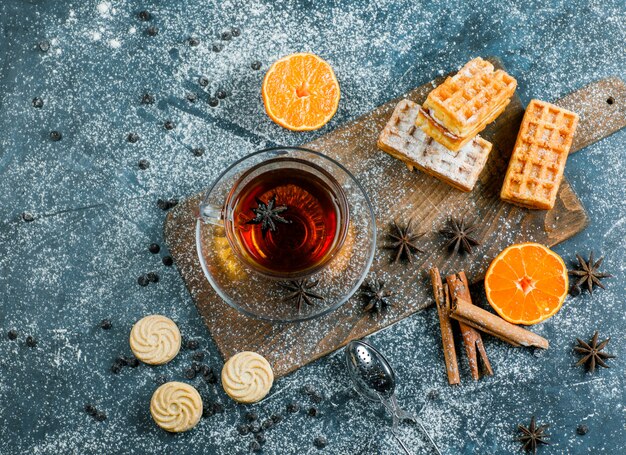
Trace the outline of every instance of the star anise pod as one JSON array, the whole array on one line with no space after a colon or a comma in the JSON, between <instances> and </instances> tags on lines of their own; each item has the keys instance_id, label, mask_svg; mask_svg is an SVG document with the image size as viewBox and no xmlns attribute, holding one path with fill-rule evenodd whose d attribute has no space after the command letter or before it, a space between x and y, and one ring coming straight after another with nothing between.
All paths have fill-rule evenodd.
<instances>
[{"instance_id":1,"label":"star anise pod","mask_svg":"<svg viewBox=\"0 0 626 455\"><path fill-rule=\"evenodd\" d=\"M274 194L266 204L258 198L255 199L259 207L251 209L255 216L256 217L246 222L246 224L261 224L262 234L265 235L269 229L269 231L277 231L277 223L283 223L288 224L292 222L279 215L288 210L288 206L276 206L276 197Z\"/></svg>"},{"instance_id":2,"label":"star anise pod","mask_svg":"<svg viewBox=\"0 0 626 455\"><path fill-rule=\"evenodd\" d=\"M416 234L413 229L413 221L411 218L405 227L400 227L395 220L392 224L392 232L389 233L389 237L393 242L386 248L396 249L396 254L392 262L395 263L399 261L404 255L412 265L415 252L425 253L415 243L417 239L423 236L425 233Z\"/></svg>"},{"instance_id":3,"label":"star anise pod","mask_svg":"<svg viewBox=\"0 0 626 455\"><path fill-rule=\"evenodd\" d=\"M535 417L532 416L530 424L527 428L519 423L518 429L521 434L517 439L517 440L523 443L522 450L536 454L538 446L542 444L549 445L549 443L545 440L550 436L544 431L550 426L546 424L537 427Z\"/></svg>"},{"instance_id":4,"label":"star anise pod","mask_svg":"<svg viewBox=\"0 0 626 455\"><path fill-rule=\"evenodd\" d=\"M480 242L472 236L473 232L477 229L472 223L467 223L463 217L461 220L451 219L448 222L448 226L439 231L440 233L449 239L445 246L454 253L458 253L462 252L471 254L473 246L479 245Z\"/></svg>"},{"instance_id":5,"label":"star anise pod","mask_svg":"<svg viewBox=\"0 0 626 455\"><path fill-rule=\"evenodd\" d=\"M363 310L372 314L379 315L392 305L389 299L393 294L393 292L385 289L384 290L385 284L384 280L374 279L369 281L361 287L361 291L367 302L363 308Z\"/></svg>"},{"instance_id":6,"label":"star anise pod","mask_svg":"<svg viewBox=\"0 0 626 455\"><path fill-rule=\"evenodd\" d=\"M586 363L588 369L592 374L595 370L596 365L606 368L610 367L604 362L607 359L616 357L613 355L602 351L609 343L610 337L598 344L598 331L596 331L593 336L592 340L588 343L578 338L577 339L578 346L573 347L575 351L584 355L576 364L577 367Z\"/></svg>"},{"instance_id":7,"label":"star anise pod","mask_svg":"<svg viewBox=\"0 0 626 455\"><path fill-rule=\"evenodd\" d=\"M576 294L580 294L581 290L581 285L585 285L592 296L594 284L604 289L606 289L600 280L604 278L609 278L613 276L607 273L601 272L598 270L604 259L602 256L598 261L594 263L594 254L592 250L590 254L588 262L583 259L580 254L575 254L579 263L580 269L578 270L569 270L568 273L578 278L572 289L572 293Z\"/></svg>"},{"instance_id":8,"label":"star anise pod","mask_svg":"<svg viewBox=\"0 0 626 455\"><path fill-rule=\"evenodd\" d=\"M278 282L279 285L290 292L283 299L283 301L295 300L298 308L298 312L301 312L304 304L311 306L315 305L313 299L323 300L325 298L311 289L315 287L319 284L319 280L313 281L309 281L305 279L286 282Z\"/></svg>"}]
</instances>

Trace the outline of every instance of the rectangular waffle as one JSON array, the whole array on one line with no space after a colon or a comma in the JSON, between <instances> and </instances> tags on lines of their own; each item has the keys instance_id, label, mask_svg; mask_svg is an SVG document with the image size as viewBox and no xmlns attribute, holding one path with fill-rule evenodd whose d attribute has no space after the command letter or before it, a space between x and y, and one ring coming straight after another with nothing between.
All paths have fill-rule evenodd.
<instances>
[{"instance_id":1,"label":"rectangular waffle","mask_svg":"<svg viewBox=\"0 0 626 455\"><path fill-rule=\"evenodd\" d=\"M554 206L568 155L579 119L577 114L549 103L538 100L532 100L527 107L510 160L501 193L501 199L528 208L549 210Z\"/></svg>"},{"instance_id":2,"label":"rectangular waffle","mask_svg":"<svg viewBox=\"0 0 626 455\"><path fill-rule=\"evenodd\" d=\"M493 145L479 136L456 152L453 152L436 142L419 128L414 125L420 109L419 105L409 100L404 99L399 102L390 119L381 133L377 143L379 148L404 162L411 171L415 167L422 171L439 179L462 191L468 192L472 190L486 162Z\"/></svg>"},{"instance_id":3,"label":"rectangular waffle","mask_svg":"<svg viewBox=\"0 0 626 455\"><path fill-rule=\"evenodd\" d=\"M430 92L418 116L416 124L437 141L453 151L457 151L503 112L514 93L517 83L515 79L502 70L495 71L492 64L480 58L475 58L466 64L456 75L449 77L440 85Z\"/></svg>"}]
</instances>

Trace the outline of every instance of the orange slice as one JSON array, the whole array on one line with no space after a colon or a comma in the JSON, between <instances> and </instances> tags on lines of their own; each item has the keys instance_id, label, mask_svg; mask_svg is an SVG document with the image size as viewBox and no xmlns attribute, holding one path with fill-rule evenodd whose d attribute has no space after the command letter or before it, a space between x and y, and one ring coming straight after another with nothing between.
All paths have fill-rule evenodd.
<instances>
[{"instance_id":1,"label":"orange slice","mask_svg":"<svg viewBox=\"0 0 626 455\"><path fill-rule=\"evenodd\" d=\"M270 67L265 76L262 87L263 100L267 114L276 123L288 129L295 131L305 131L318 129L325 125L334 115L338 107L340 91L338 82L331 66L321 58L311 53L295 53L287 56L277 61Z\"/></svg>"},{"instance_id":2,"label":"orange slice","mask_svg":"<svg viewBox=\"0 0 626 455\"><path fill-rule=\"evenodd\" d=\"M557 313L561 307L567 295L568 289L568 278L567 269L561 257L546 247L536 243L525 243L510 246L504 250L491 262L485 277L485 288L488 301L495 311L503 318L509 322L516 324L532 325L545 320Z\"/></svg>"}]
</instances>

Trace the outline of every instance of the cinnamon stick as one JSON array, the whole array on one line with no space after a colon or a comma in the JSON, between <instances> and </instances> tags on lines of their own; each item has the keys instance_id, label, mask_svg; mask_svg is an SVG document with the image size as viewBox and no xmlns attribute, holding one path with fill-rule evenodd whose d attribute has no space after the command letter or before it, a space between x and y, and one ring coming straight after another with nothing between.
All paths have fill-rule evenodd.
<instances>
[{"instance_id":1,"label":"cinnamon stick","mask_svg":"<svg viewBox=\"0 0 626 455\"><path fill-rule=\"evenodd\" d=\"M443 285L439 271L436 267L432 267L430 271L431 278L436 305L439 318L445 364L449 385L460 384L460 378L456 353L451 322L449 315L450 307L450 297L448 287Z\"/></svg>"},{"instance_id":2,"label":"cinnamon stick","mask_svg":"<svg viewBox=\"0 0 626 455\"><path fill-rule=\"evenodd\" d=\"M457 280L451 288L450 291L451 298L449 302L449 316L457 320L473 327L483 332L493 335L514 346L533 346L545 349L549 347L548 341L544 338L525 329L510 323L499 317L468 302L464 297L464 290L465 286L462 282Z\"/></svg>"},{"instance_id":3,"label":"cinnamon stick","mask_svg":"<svg viewBox=\"0 0 626 455\"><path fill-rule=\"evenodd\" d=\"M478 358L478 353L483 364L485 374L493 375L493 371L486 353L482 339L479 331L463 322L459 321L460 328L466 353L468 360L471 373L473 379L477 381L480 377ZM460 281L464 286L463 290L459 290L462 298L471 304L471 296L469 292L469 284L465 274L462 270L461 272L446 277L448 288L453 288L456 282Z\"/></svg>"}]
</instances>

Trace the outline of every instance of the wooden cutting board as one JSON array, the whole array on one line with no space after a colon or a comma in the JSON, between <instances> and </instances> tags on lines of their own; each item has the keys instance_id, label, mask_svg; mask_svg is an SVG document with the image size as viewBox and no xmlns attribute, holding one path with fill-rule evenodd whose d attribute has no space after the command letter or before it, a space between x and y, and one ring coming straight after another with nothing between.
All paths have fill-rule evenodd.
<instances>
[{"instance_id":1,"label":"wooden cutting board","mask_svg":"<svg viewBox=\"0 0 626 455\"><path fill-rule=\"evenodd\" d=\"M379 236L376 258L369 276L384 277L389 288L395 291L393 307L381 318L373 318L362 310L363 302L357 294L341 308L316 320L299 323L273 324L245 317L222 301L205 278L196 255L194 212L203 195L198 194L182 202L168 214L165 224L165 238L177 266L218 348L225 359L243 350L257 351L269 360L278 378L341 347L352 339L363 337L398 321L433 303L427 271L434 264L445 274L464 269L472 283L480 280L493 257L511 243L534 241L552 246L582 231L588 223L587 213L567 180L563 180L554 210L548 211L531 211L501 202L499 192L524 109L516 95L503 114L481 134L495 146L473 193L462 193L426 174L409 172L404 164L376 148L377 136L390 116L398 100L394 100L304 146L324 153L343 163L364 185L375 206ZM580 113L580 122L571 153L612 134L626 125L626 85L617 77L596 82L561 99L556 104ZM393 219L403 222L412 217L427 234L419 242L428 252L421 255L413 266L407 263L390 264L391 252L384 248L390 223ZM444 246L445 240L437 233L450 216L465 216L478 222L477 236L482 243L471 256L451 256ZM431 89L442 81L443 77L410 91L404 97L422 103ZM491 59L495 66L502 67L499 61Z\"/></svg>"}]
</instances>

